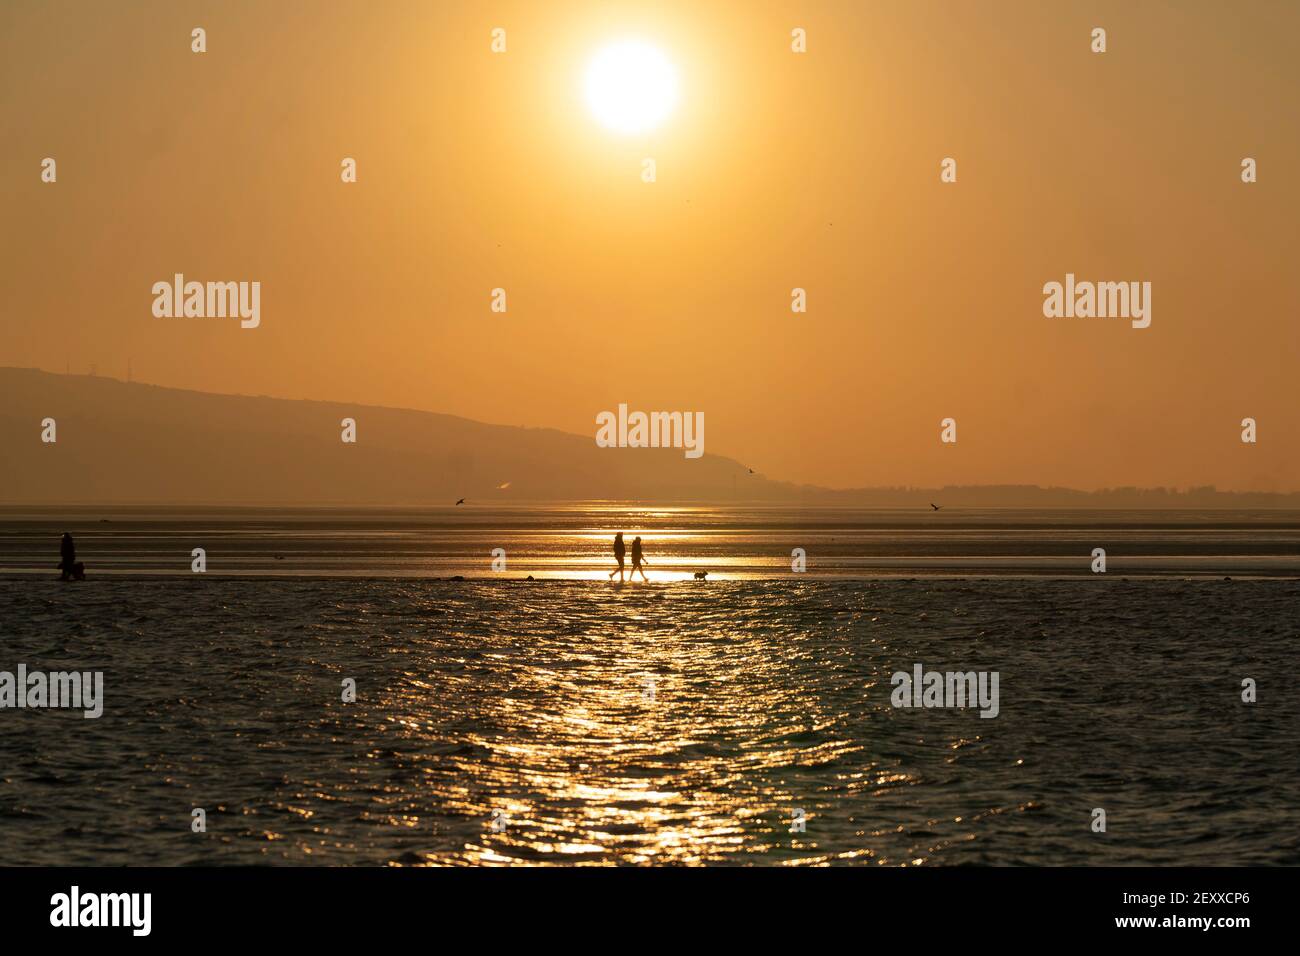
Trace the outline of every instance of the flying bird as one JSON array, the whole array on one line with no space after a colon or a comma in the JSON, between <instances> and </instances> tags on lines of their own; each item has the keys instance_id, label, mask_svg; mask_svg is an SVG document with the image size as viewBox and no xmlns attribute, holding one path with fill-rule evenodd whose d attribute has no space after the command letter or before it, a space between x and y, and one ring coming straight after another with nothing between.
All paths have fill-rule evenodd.
<instances>
[{"instance_id":1,"label":"flying bird","mask_svg":"<svg viewBox=\"0 0 1300 956\"><path fill-rule=\"evenodd\" d=\"M507 481L497 486L497 490L504 490L508 489L511 485L511 481Z\"/></svg>"},{"instance_id":2,"label":"flying bird","mask_svg":"<svg viewBox=\"0 0 1300 956\"><path fill-rule=\"evenodd\" d=\"M465 499L461 497L456 503L457 506L461 505L465 503Z\"/></svg>"},{"instance_id":3,"label":"flying bird","mask_svg":"<svg viewBox=\"0 0 1300 956\"><path fill-rule=\"evenodd\" d=\"M932 510L938 512L936 511L941 510L941 506L936 505L932 503L931 502L930 506Z\"/></svg>"}]
</instances>

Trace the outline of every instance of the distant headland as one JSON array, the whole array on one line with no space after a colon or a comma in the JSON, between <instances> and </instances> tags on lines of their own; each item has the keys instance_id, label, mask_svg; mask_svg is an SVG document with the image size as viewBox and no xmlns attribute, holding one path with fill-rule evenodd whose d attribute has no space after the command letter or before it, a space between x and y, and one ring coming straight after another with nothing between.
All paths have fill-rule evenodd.
<instances>
[{"instance_id":1,"label":"distant headland","mask_svg":"<svg viewBox=\"0 0 1300 956\"><path fill-rule=\"evenodd\" d=\"M608 500L659 505L701 503L789 506L926 509L935 501L945 509L1181 509L1300 510L1300 493L1235 493L1214 489L1118 488L1090 491L1032 485L866 488L837 490L771 480L732 459L711 454L690 460L673 448L600 448L591 437L549 429L496 425L430 412L346 403L219 394L161 387L95 376L57 374L34 369L0 368L0 439L6 454L0 504L101 504L367 506L442 506L464 498L475 505ZM57 442L41 441L45 419L57 421ZM355 442L340 441L340 422L351 419Z\"/></svg>"}]
</instances>

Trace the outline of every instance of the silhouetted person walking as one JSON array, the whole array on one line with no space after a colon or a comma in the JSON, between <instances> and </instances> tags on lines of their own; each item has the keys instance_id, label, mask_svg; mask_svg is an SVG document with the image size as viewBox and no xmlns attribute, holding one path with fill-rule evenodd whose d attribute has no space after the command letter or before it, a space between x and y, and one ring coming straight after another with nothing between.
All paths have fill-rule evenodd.
<instances>
[{"instance_id":1,"label":"silhouetted person walking","mask_svg":"<svg viewBox=\"0 0 1300 956\"><path fill-rule=\"evenodd\" d=\"M634 538L632 549L632 569L629 575L629 582L633 579L636 574L639 570L644 581L649 582L642 565L644 561L642 551L641 538L638 536Z\"/></svg>"},{"instance_id":2,"label":"silhouetted person walking","mask_svg":"<svg viewBox=\"0 0 1300 956\"><path fill-rule=\"evenodd\" d=\"M76 560L75 544L70 533L64 533L60 545L61 561L58 566L61 571L61 580L84 580L84 565Z\"/></svg>"},{"instance_id":3,"label":"silhouetted person walking","mask_svg":"<svg viewBox=\"0 0 1300 956\"><path fill-rule=\"evenodd\" d=\"M619 576L619 582L623 582L625 548L623 540L623 534L620 532L616 534L614 541L614 554L616 558L618 566L615 571L610 572L609 577L612 578L616 572Z\"/></svg>"}]
</instances>

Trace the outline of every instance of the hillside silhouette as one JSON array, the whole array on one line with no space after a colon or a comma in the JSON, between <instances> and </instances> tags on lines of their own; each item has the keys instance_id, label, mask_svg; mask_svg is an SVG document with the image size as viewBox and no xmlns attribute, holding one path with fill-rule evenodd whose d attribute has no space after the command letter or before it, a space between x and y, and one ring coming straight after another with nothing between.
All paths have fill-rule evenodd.
<instances>
[{"instance_id":1,"label":"hillside silhouette","mask_svg":"<svg viewBox=\"0 0 1300 956\"><path fill-rule=\"evenodd\" d=\"M637 501L658 505L689 502L750 503L877 508L984 508L1300 508L1300 494L1231 494L1204 487L1187 491L1130 488L1093 492L1031 486L993 486L833 490L769 480L731 459L710 454L688 461L680 449L610 449L597 447L592 435L575 435L556 430L486 424L450 415L356 404L203 393L83 375L61 375L33 369L0 368L0 441L4 450L0 502L11 504L275 504L361 506L450 505L464 497L469 505L504 505L525 501ZM40 422L48 416L57 420L57 444L42 444ZM347 445L340 440L342 418L357 420L358 442Z\"/></svg>"}]
</instances>

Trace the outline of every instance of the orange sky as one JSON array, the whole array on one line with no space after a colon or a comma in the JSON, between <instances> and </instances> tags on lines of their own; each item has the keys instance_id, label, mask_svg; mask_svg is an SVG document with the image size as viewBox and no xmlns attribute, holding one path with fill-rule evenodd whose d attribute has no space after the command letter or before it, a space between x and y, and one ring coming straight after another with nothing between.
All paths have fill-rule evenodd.
<instances>
[{"instance_id":1,"label":"orange sky","mask_svg":"<svg viewBox=\"0 0 1300 956\"><path fill-rule=\"evenodd\" d=\"M1215 485L1236 490L1300 489L1298 236L1300 5L1291 2L1143 3L588 2L66 3L7 1L0 12L0 363L123 376L130 356L137 380L194 389L405 406L594 435L596 413L618 407L704 411L708 453L732 455L771 477L838 487L901 484ZM648 136L622 138L597 125L582 102L581 70L604 41L631 35L656 44L678 67L682 100L672 119ZM179 271L191 279L261 281L261 325L153 318L151 285ZM1070 272L1082 279L1153 283L1153 322L1044 318L1042 286ZM939 420L958 420L958 444L940 445ZM808 289L808 314L790 314L790 289ZM509 313L489 312L490 289L507 288ZM356 157L360 182L341 184L339 161ZM1240 183L1242 157L1258 159L1259 183ZM1239 441L1244 416L1259 420L1259 444ZM939 161L957 158L958 183L940 184ZM790 53L791 28L808 30L808 54ZM1088 49L1093 26L1109 30L1105 55ZM192 27L208 30L208 53L190 53ZM58 183L39 181L44 156L57 158ZM489 51L494 26L507 29L508 53ZM641 182L641 158L656 159L658 182Z\"/></svg>"}]
</instances>

